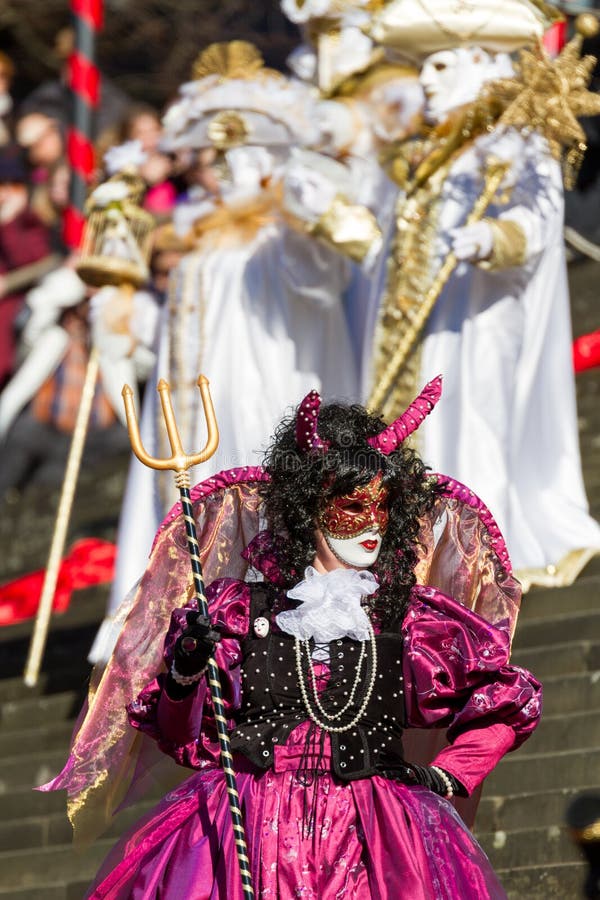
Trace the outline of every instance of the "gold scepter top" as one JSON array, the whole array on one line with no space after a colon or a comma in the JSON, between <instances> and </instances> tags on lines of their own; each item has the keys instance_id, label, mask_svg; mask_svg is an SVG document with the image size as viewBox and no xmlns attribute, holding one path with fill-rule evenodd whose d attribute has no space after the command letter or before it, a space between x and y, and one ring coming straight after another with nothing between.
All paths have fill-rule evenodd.
<instances>
[{"instance_id":1,"label":"gold scepter top","mask_svg":"<svg viewBox=\"0 0 600 900\"><path fill-rule=\"evenodd\" d=\"M133 400L133 392L129 385L125 384L122 390L129 436L133 452L144 465L157 470L172 470L179 474L209 459L217 450L219 439L219 432L207 378L201 374L197 380L207 424L208 436L205 446L198 453L188 454L183 449L174 414L169 384L163 379L159 381L157 387L172 453L171 457L163 459L151 456L145 449L142 442Z\"/></svg>"}]
</instances>

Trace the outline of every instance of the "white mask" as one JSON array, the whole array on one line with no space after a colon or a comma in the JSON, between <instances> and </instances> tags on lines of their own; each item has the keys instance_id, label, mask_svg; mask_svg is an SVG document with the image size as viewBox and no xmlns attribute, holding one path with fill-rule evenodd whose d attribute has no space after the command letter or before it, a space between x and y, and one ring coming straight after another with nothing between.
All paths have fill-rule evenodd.
<instances>
[{"instance_id":1,"label":"white mask","mask_svg":"<svg viewBox=\"0 0 600 900\"><path fill-rule=\"evenodd\" d=\"M351 538L336 538L324 532L324 536L327 544L336 557L345 564L355 568L367 568L373 565L379 556L382 542L382 536L377 528L360 534Z\"/></svg>"},{"instance_id":2,"label":"white mask","mask_svg":"<svg viewBox=\"0 0 600 900\"><path fill-rule=\"evenodd\" d=\"M508 72L498 61L480 48L474 47L440 51L427 57L422 67L419 80L425 94L425 116L428 121L435 123L442 121L451 110L470 102L476 98L487 81L507 76Z\"/></svg>"}]
</instances>

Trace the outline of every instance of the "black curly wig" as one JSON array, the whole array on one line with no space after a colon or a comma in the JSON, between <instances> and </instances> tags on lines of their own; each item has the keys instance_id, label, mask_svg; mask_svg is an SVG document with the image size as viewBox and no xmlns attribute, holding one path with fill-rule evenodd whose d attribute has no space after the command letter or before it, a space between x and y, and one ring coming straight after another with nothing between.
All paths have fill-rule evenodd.
<instances>
[{"instance_id":1,"label":"black curly wig","mask_svg":"<svg viewBox=\"0 0 600 900\"><path fill-rule=\"evenodd\" d=\"M372 570L378 577L380 588L376 596L375 611L383 626L390 627L403 617L415 579L420 518L431 509L442 490L427 474L427 468L415 451L400 444L396 450L386 456L370 447L366 440L387 428L381 418L371 415L363 406L332 403L321 406L318 416L318 434L329 446L327 450L300 451L296 439L296 413L282 420L265 455L263 465L270 478L261 488L268 527L278 538L278 560L285 583L292 583L301 578L305 568L313 562L316 552L315 529L320 513L333 497L347 494L357 487L365 485L380 471L389 492L389 525L382 542L381 552Z\"/></svg>"}]
</instances>

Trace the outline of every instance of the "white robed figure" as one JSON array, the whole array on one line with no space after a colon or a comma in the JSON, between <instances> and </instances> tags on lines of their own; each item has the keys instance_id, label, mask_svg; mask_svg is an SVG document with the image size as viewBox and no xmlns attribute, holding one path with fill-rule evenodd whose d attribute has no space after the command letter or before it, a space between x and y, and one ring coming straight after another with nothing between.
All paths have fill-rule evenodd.
<instances>
[{"instance_id":1,"label":"white robed figure","mask_svg":"<svg viewBox=\"0 0 600 900\"><path fill-rule=\"evenodd\" d=\"M389 414L412 382L425 383L441 371L444 375L444 400L435 421L427 422L421 431L421 453L428 464L470 485L494 513L505 536L514 565L526 588L531 583L554 585L571 583L592 555L600 550L600 527L589 515L581 471L571 350L570 310L563 237L563 179L557 149L534 120L529 128L500 125L502 87L485 91L486 82L499 82L509 93L517 78L508 57L479 47L452 45L451 21L423 23L429 49L441 48L423 60L420 78L426 98L425 115L432 129L427 139L408 148L405 156L413 187L398 208L398 230L393 252L397 279L389 281L380 307L370 379L373 392L382 377L399 336L410 327L411 307L424 295L434 274L452 250L460 262L446 283L407 362L384 411ZM522 27L522 44L536 11L526 2L492 21L497 31L488 30L487 46L498 48ZM495 159L507 164L506 178L482 221L464 226L467 218L484 189L486 172ZM539 84L551 91L552 77L534 81L535 65L551 65L536 53L522 55L522 65L530 66L524 86ZM481 17L485 3L479 2L471 15ZM569 120L554 142L558 144L568 132ZM565 58L563 74L568 81L571 73Z\"/></svg>"},{"instance_id":2,"label":"white robed figure","mask_svg":"<svg viewBox=\"0 0 600 900\"><path fill-rule=\"evenodd\" d=\"M356 259L378 250L381 236L369 211L351 204L352 180L342 165L303 148L315 138L310 90L264 68L256 50L242 41L207 48L196 67L197 79L182 88L180 101L168 112L165 124L170 149L197 152L196 185L176 213L174 225L191 248L173 272L159 332L157 368L146 392L140 427L144 445L159 456L163 450L158 397L154 388L160 377L168 380L183 444L187 447L201 446L206 441L195 380L200 371L208 377L220 431L219 451L202 470L202 478L224 469L257 464L275 426L289 405L315 387L331 398L358 399L358 381L341 299L350 274L346 255ZM169 478L132 461L119 527L117 566L106 620L91 652L92 661L106 660L116 636L112 623L116 608L144 570L154 534L175 498Z\"/></svg>"}]
</instances>

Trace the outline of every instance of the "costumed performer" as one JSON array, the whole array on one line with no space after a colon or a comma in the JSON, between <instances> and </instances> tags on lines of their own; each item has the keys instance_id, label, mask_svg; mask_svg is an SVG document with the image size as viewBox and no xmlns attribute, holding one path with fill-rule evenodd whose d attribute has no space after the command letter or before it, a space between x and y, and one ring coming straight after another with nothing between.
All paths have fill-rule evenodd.
<instances>
[{"instance_id":1,"label":"costumed performer","mask_svg":"<svg viewBox=\"0 0 600 900\"><path fill-rule=\"evenodd\" d=\"M376 216L383 238L381 251L368 267L352 265L352 277L345 294L345 307L353 347L359 368L360 398L366 399L368 388L362 368L362 358L372 350L372 324L383 289L390 241L395 229L395 211L399 188L380 164L380 156L387 157L390 148L419 129L424 98L416 65L387 58L385 50L366 33L371 19L372 5L361 0L281 0L282 11L301 30L303 41L288 58L287 63L295 77L318 88L321 100L315 107L320 133L320 150L336 159L342 159L351 172L358 189L356 200L370 209Z\"/></svg>"},{"instance_id":2,"label":"costumed performer","mask_svg":"<svg viewBox=\"0 0 600 900\"><path fill-rule=\"evenodd\" d=\"M348 257L356 259L379 252L380 234L371 212L352 203L352 175L339 163L303 148L317 141L311 90L265 67L253 45L238 41L210 46L200 56L194 68L195 80L181 87L181 97L165 116L165 141L170 150L195 156L197 184L175 211L174 227L191 247L173 273L160 327L155 383L162 377L168 380L183 442L190 447L204 440L198 393L189 373L202 369L213 385L220 432L219 452L211 463L212 471L257 462L275 425L293 397L297 402L313 384L330 396L356 399L357 375L341 298L349 277ZM143 572L156 529L175 498L172 485L164 476L132 460L119 527L117 566L106 622L91 652L92 661L107 660L115 640L111 622L116 608ZM147 391L141 419L142 440L154 455L162 456L159 403L155 390Z\"/></svg>"},{"instance_id":3,"label":"costumed performer","mask_svg":"<svg viewBox=\"0 0 600 900\"><path fill-rule=\"evenodd\" d=\"M447 373L444 409L422 429L420 450L426 463L469 484L495 513L523 584L569 585L600 546L600 527L589 515L581 471L571 354L571 324L563 236L563 181L560 162L561 152L567 176L580 155L583 135L575 116L600 108L600 101L584 89L590 60L580 60L578 46L572 44L553 62L542 49L523 50L515 72L508 57L495 51L531 42L545 21L536 3L518 2L505 9L484 0L467 4L458 18L442 3L420 4L418 18L413 0L396 0L374 19L373 33L397 50L434 52L424 59L420 75L430 127L420 139L405 143L393 161L394 174L404 185L390 257L388 281L381 299L374 335L369 406L391 416L414 390L441 369ZM486 189L488 174L497 162L507 166L506 177L480 222L465 222ZM423 328L414 325L440 268L452 251L459 261L440 291ZM396 370L390 361L404 341L404 359ZM470 46L466 33L477 34L478 46ZM390 386L386 396L379 396L386 381Z\"/></svg>"},{"instance_id":4,"label":"costumed performer","mask_svg":"<svg viewBox=\"0 0 600 900\"><path fill-rule=\"evenodd\" d=\"M169 794L109 853L88 898L235 898L242 897L213 715L204 668L213 653L220 669L256 897L410 898L416 900L506 897L488 861L452 805L452 797L469 795L505 753L516 748L535 729L540 713L541 687L526 670L508 665L510 633L520 595L502 539L489 513L469 490L442 476L431 476L406 441L439 399L442 379L436 379L390 427L358 405L321 404L315 391L278 428L261 470L244 469L212 477L192 491L212 624L201 623L192 602L170 612L190 592L183 526L175 508L165 522L109 666L93 689L66 768L46 789L68 788L76 829L97 825L100 811L122 796L125 785L113 777L128 770L148 774L150 758L135 764L133 732L142 743L151 738L166 755L195 772ZM446 729L450 744L426 767L407 762L403 746L403 729ZM124 727L123 699L129 694L129 732ZM162 661L160 632L171 616Z\"/></svg>"}]
</instances>

